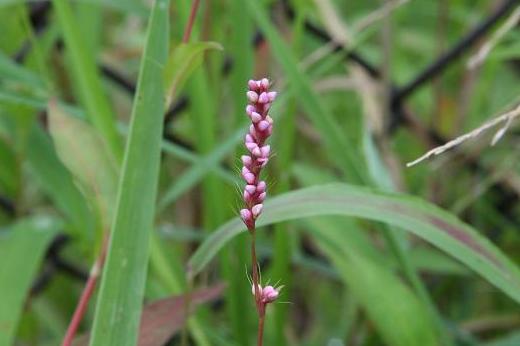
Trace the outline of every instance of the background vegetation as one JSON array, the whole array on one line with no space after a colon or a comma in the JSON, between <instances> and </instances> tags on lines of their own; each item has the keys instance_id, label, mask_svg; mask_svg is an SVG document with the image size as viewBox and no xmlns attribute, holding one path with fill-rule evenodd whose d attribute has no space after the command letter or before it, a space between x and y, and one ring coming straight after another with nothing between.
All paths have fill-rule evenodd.
<instances>
[{"instance_id":1,"label":"background vegetation","mask_svg":"<svg viewBox=\"0 0 520 346\"><path fill-rule=\"evenodd\" d=\"M517 106L519 90L518 0L364 1L302 0L280 1L230 0L201 1L189 40L186 33L192 2L187 0L125 1L35 1L1 0L0 11L0 345L58 345L67 336L76 345L251 345L256 336L256 314L247 275L250 270L248 237L236 215L241 206L238 167L247 120L245 114L247 79L268 76L279 94L271 112L275 120L271 159L268 170L269 194L257 237L263 281L284 285L280 299L267 310L265 345L520 345L520 262L518 133L512 120L497 145L489 146L495 132L487 131L438 157L406 169L407 162ZM468 62L484 45L492 43L491 53L477 66L468 67Z\"/></svg>"}]
</instances>

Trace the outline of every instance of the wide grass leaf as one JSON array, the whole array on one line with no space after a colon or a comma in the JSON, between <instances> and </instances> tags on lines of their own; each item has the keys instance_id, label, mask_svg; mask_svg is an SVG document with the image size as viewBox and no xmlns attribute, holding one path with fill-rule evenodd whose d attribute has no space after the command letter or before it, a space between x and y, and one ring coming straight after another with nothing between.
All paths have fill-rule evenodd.
<instances>
[{"instance_id":1,"label":"wide grass leaf","mask_svg":"<svg viewBox=\"0 0 520 346\"><path fill-rule=\"evenodd\" d=\"M56 234L58 229L58 224L50 218L44 217L35 217L33 218L19 221L11 229L0 234L0 249L3 259L0 263L0 296L2 300L0 304L0 345L12 345L20 318L29 289L45 253L47 246Z\"/></svg>"},{"instance_id":2,"label":"wide grass leaf","mask_svg":"<svg viewBox=\"0 0 520 346\"><path fill-rule=\"evenodd\" d=\"M56 150L61 160L79 182L87 196L95 200L105 225L112 220L117 186L118 168L117 162L110 152L102 139L92 126L80 119L67 115L55 100L51 100L48 107L49 121L49 130L55 144Z\"/></svg>"},{"instance_id":3,"label":"wide grass leaf","mask_svg":"<svg viewBox=\"0 0 520 346\"><path fill-rule=\"evenodd\" d=\"M404 346L427 345L437 345L438 343L435 333L435 327L426 307L418 298L400 279L398 275L394 273L385 265L371 257L375 255L371 249L368 256L366 247L357 239L361 235L365 235L352 219L331 216L314 218L304 223L309 227L317 244L332 261L356 302L360 304L374 324L386 345Z\"/></svg>"},{"instance_id":4,"label":"wide grass leaf","mask_svg":"<svg viewBox=\"0 0 520 346\"><path fill-rule=\"evenodd\" d=\"M153 223L158 182L161 142L164 108L164 100L163 75L168 49L169 20L168 16L169 0L157 0L151 12L145 49L142 59L136 96L134 103L130 128L122 167L110 244L96 308L91 345L136 345L143 298L148 258L149 236Z\"/></svg>"},{"instance_id":5,"label":"wide grass leaf","mask_svg":"<svg viewBox=\"0 0 520 346\"><path fill-rule=\"evenodd\" d=\"M285 194L272 199L266 203L264 213L258 221L259 226L290 220L321 215L341 215L358 217L387 223L401 228L418 236L434 245L466 265L516 301L520 303L520 270L502 252L470 226L462 222L451 214L431 204L420 199L403 195L382 193L345 184L327 184L303 189ZM219 228L200 246L188 263L192 276L200 272L219 250L235 236L245 230L241 219L235 218Z\"/></svg>"}]
</instances>

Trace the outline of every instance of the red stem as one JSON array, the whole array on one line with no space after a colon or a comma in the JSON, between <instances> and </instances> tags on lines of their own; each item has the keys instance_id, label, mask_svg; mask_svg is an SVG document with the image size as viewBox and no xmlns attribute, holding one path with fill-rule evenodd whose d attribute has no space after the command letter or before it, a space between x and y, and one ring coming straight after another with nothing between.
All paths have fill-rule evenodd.
<instances>
[{"instance_id":1,"label":"red stem","mask_svg":"<svg viewBox=\"0 0 520 346\"><path fill-rule=\"evenodd\" d=\"M194 0L192 4L190 16L186 26L185 31L183 37L183 43L188 43L188 42L190 38L195 18L200 2L200 0Z\"/></svg>"},{"instance_id":2,"label":"red stem","mask_svg":"<svg viewBox=\"0 0 520 346\"><path fill-rule=\"evenodd\" d=\"M85 287L82 293L79 301L62 342L62 346L71 346L77 331L87 309L91 297L95 289L96 285L104 264L107 250L108 241L108 237L105 236L100 253L91 271Z\"/></svg>"},{"instance_id":3,"label":"red stem","mask_svg":"<svg viewBox=\"0 0 520 346\"><path fill-rule=\"evenodd\" d=\"M263 333L264 329L265 313L265 304L262 304L262 305L259 311L258 331L257 340L257 346L262 346L263 344Z\"/></svg>"},{"instance_id":4,"label":"red stem","mask_svg":"<svg viewBox=\"0 0 520 346\"><path fill-rule=\"evenodd\" d=\"M265 316L265 304L261 300L260 288L259 283L259 276L257 260L256 253L256 231L255 226L253 220L253 226L249 229L251 236L251 250L252 272L252 279L254 288L256 309L258 313L259 318L258 327L257 342L257 346L263 346L263 335Z\"/></svg>"}]
</instances>

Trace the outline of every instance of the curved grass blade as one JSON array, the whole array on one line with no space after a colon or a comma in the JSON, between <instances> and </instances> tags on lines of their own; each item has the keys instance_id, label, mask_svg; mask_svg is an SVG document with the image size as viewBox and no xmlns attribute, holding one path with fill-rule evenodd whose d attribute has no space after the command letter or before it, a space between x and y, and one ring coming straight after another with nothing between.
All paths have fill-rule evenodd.
<instances>
[{"instance_id":1,"label":"curved grass blade","mask_svg":"<svg viewBox=\"0 0 520 346\"><path fill-rule=\"evenodd\" d=\"M12 345L28 291L49 243L57 232L59 225L52 219L41 217L36 217L31 219L23 220L14 225L11 230L0 234L0 252L5 260L0 263L0 295L2 299L0 311L0 345Z\"/></svg>"},{"instance_id":2,"label":"curved grass blade","mask_svg":"<svg viewBox=\"0 0 520 346\"><path fill-rule=\"evenodd\" d=\"M57 18L60 24L65 43L71 59L71 66L78 83L78 91L90 119L96 128L97 128L117 159L121 159L121 140L117 131L116 124L116 120L110 107L108 100L104 94L100 76L97 70L94 58L88 48L83 42L79 28L76 24L71 5L67 0L53 0L53 5L56 10Z\"/></svg>"},{"instance_id":3,"label":"curved grass blade","mask_svg":"<svg viewBox=\"0 0 520 346\"><path fill-rule=\"evenodd\" d=\"M392 271L368 258L344 237L346 230L352 225L348 222L346 227L341 227L337 222L329 223L332 228L327 227L327 223L312 226L312 233L315 237L318 245L332 261L357 302L361 304L369 317L374 323L386 345L404 346L427 345L435 346L439 344L436 337L434 325L426 308L417 297ZM355 229L351 234L357 233Z\"/></svg>"},{"instance_id":4,"label":"curved grass blade","mask_svg":"<svg viewBox=\"0 0 520 346\"><path fill-rule=\"evenodd\" d=\"M403 195L381 193L366 189L345 184L328 184L303 189L285 194L268 201L265 206L265 212L259 220L259 226L300 218L323 215L341 215L359 217L387 223L401 228L418 236L439 248L466 265L516 301L520 303L520 271L500 250L470 226L462 222L451 214L431 204L420 199ZM236 218L222 226L203 243L189 261L190 276L199 273L218 251L236 235L245 230L240 219Z\"/></svg>"},{"instance_id":5,"label":"curved grass blade","mask_svg":"<svg viewBox=\"0 0 520 346\"><path fill-rule=\"evenodd\" d=\"M120 179L110 245L97 303L91 343L92 346L105 345L126 345L131 346L136 344L143 298L148 258L149 236L153 223L158 182L164 103L163 75L168 49L169 20L168 16L169 0L156 0L150 16L146 45L142 60L129 133Z\"/></svg>"}]
</instances>

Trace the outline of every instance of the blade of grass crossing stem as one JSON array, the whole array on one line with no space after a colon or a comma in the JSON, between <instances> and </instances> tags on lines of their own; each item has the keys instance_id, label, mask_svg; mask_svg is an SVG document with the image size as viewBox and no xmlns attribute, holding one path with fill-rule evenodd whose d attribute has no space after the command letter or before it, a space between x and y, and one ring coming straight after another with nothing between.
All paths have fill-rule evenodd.
<instances>
[{"instance_id":1,"label":"blade of grass crossing stem","mask_svg":"<svg viewBox=\"0 0 520 346\"><path fill-rule=\"evenodd\" d=\"M130 129L123 162L110 244L96 308L94 324L90 346L111 345L136 345L147 268L149 244L149 233L152 228L157 190L160 158L160 153L164 108L163 71L168 51L169 16L168 18L169 0L156 0L150 15L144 53L142 58L136 95L134 101Z\"/></svg>"},{"instance_id":2,"label":"blade of grass crossing stem","mask_svg":"<svg viewBox=\"0 0 520 346\"><path fill-rule=\"evenodd\" d=\"M0 252L5 260L0 263L0 295L2 299L2 307L0 311L0 345L13 345L18 325L30 287L45 253L46 248L57 232L59 225L52 219L41 217L37 217L20 221L12 227L10 231L2 232L0 239Z\"/></svg>"},{"instance_id":3,"label":"blade of grass crossing stem","mask_svg":"<svg viewBox=\"0 0 520 346\"><path fill-rule=\"evenodd\" d=\"M496 287L516 301L520 303L520 269L488 240L471 227L464 223L448 212L420 199L404 195L382 193L363 188L345 184L326 184L303 189L272 198L266 202L262 216L258 221L259 227L277 222L322 215L341 215L358 217L390 224L414 234L439 248L466 265ZM196 275L232 237L245 230L240 220L235 218L224 225L204 241L189 261L190 275Z\"/></svg>"},{"instance_id":4,"label":"blade of grass crossing stem","mask_svg":"<svg viewBox=\"0 0 520 346\"><path fill-rule=\"evenodd\" d=\"M116 125L116 120L109 104L108 100L104 94L100 76L95 63L95 58L89 49L89 45L84 44L84 39L74 17L70 2L66 0L53 0L53 4L59 21L67 50L70 56L71 67L77 81L78 92L90 119L94 125L100 132L116 158L119 160L122 156L122 151L121 140L117 132Z\"/></svg>"},{"instance_id":5,"label":"blade of grass crossing stem","mask_svg":"<svg viewBox=\"0 0 520 346\"><path fill-rule=\"evenodd\" d=\"M295 99L290 99L286 112L286 116L277 123L277 129L274 133L273 141L277 154L274 160L273 167L273 176L279 180L274 189L272 195L277 195L286 192L290 190L290 174L292 165L295 141L296 125L295 120L297 109L297 104ZM273 262L272 273L269 277L275 282L279 280L284 286L284 292L291 292L292 272L290 269L292 256L292 245L295 241L294 234L288 231L289 224L284 223L280 223L275 225ZM284 331L288 318L288 304L276 304L274 307L274 318L267 321L274 322L275 326L274 331L274 338L275 344L279 345L286 344L286 340ZM295 56L299 55L298 53L301 49L301 45L303 37L304 12L298 7L296 15L296 19L293 26L293 51Z\"/></svg>"},{"instance_id":6,"label":"blade of grass crossing stem","mask_svg":"<svg viewBox=\"0 0 520 346\"><path fill-rule=\"evenodd\" d=\"M289 81L289 86L294 89L295 95L301 103L307 114L316 127L327 147L327 151L333 161L338 164L347 178L354 182L362 182L365 180L364 175L364 168L358 158L358 154L353 150L354 146L347 140L345 135L341 131L341 127L336 121L332 115L322 103L312 89L309 79L299 70L297 61L279 34L271 23L263 7L262 3L255 0L246 0L247 7L251 16L255 19L271 45L272 51L275 57L283 67Z\"/></svg>"},{"instance_id":7,"label":"blade of grass crossing stem","mask_svg":"<svg viewBox=\"0 0 520 346\"><path fill-rule=\"evenodd\" d=\"M234 121L235 127L240 126L246 118L245 109L247 100L244 96L244 92L247 81L253 76L254 51L251 46L251 39L253 35L253 24L248 16L243 15L243 0L232 0L230 6L230 20L233 28L240 28L240 30L232 30L229 43L229 48L234 62L230 77L230 83L235 116ZM243 345L249 344L252 333L251 324L254 319L250 309L242 308L250 305L251 299L249 282L239 275L229 287L229 295L234 295L235 299L227 299L231 304L231 315L235 340L238 344ZM232 254L236 258L232 261L227 259L229 266L225 278L233 278L233 272L237 273L244 272L245 264L250 262L249 244L250 240L249 235L237 238L228 251L228 256ZM238 158L239 149L234 156ZM251 47L251 49L244 49L244 47Z\"/></svg>"}]
</instances>

